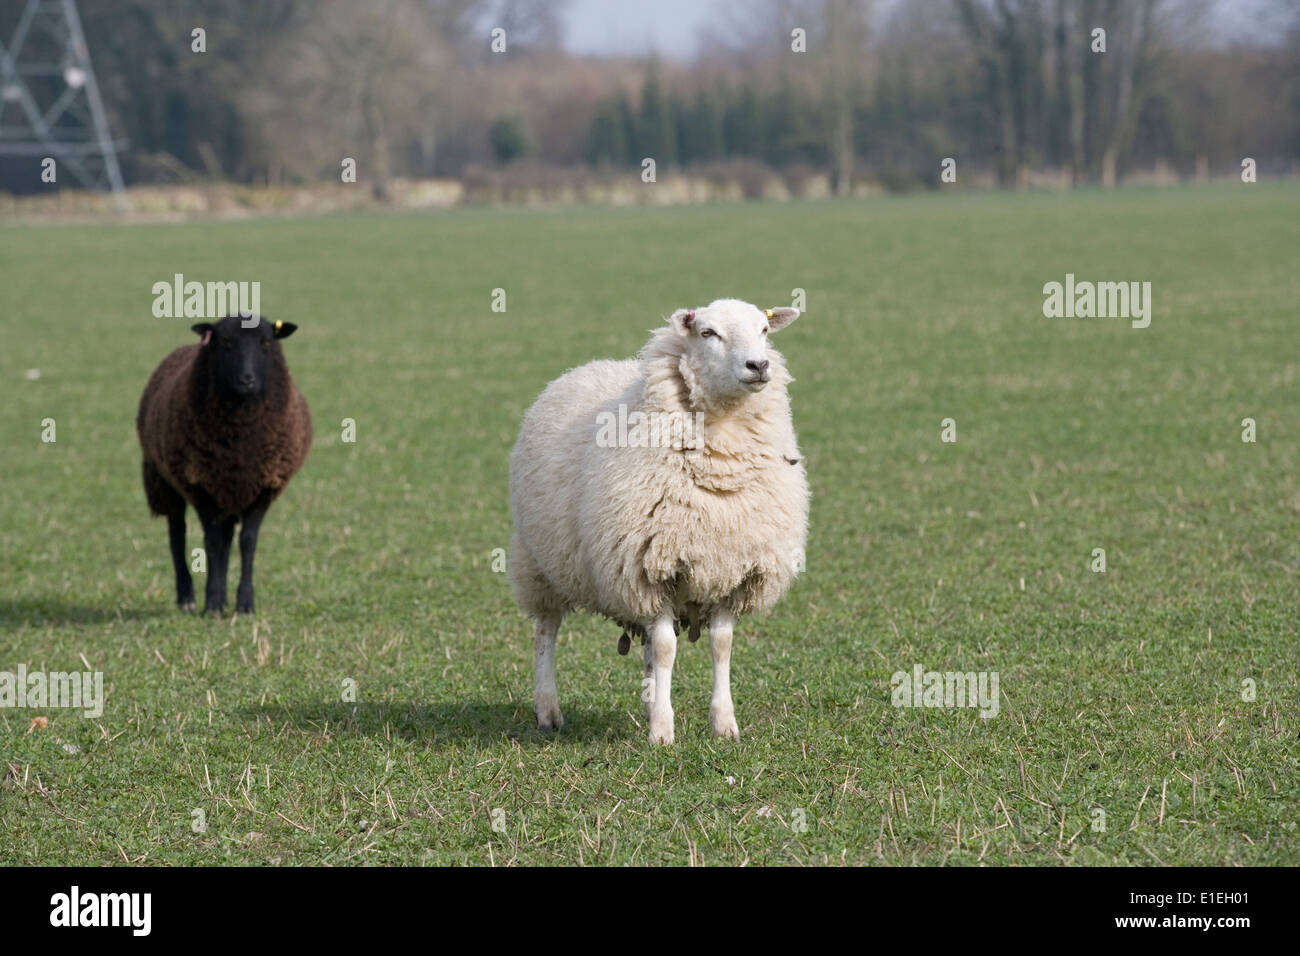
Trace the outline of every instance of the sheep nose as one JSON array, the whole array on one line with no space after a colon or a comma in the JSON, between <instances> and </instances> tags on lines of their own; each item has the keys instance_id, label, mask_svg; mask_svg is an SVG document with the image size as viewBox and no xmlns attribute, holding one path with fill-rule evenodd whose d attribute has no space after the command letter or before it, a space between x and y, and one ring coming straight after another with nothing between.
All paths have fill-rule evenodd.
<instances>
[{"instance_id":1,"label":"sheep nose","mask_svg":"<svg viewBox=\"0 0 1300 956\"><path fill-rule=\"evenodd\" d=\"M250 390L255 385L256 381L255 376L250 373L242 373L238 379L239 385Z\"/></svg>"},{"instance_id":2,"label":"sheep nose","mask_svg":"<svg viewBox=\"0 0 1300 956\"><path fill-rule=\"evenodd\" d=\"M768 360L759 361L751 360L746 362L746 368L756 373L761 374L767 371L770 364Z\"/></svg>"}]
</instances>

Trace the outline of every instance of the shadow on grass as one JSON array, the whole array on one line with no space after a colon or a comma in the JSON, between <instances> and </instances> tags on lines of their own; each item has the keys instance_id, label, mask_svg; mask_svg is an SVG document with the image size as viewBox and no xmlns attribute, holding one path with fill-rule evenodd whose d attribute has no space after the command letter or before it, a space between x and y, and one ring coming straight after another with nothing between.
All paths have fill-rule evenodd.
<instances>
[{"instance_id":1,"label":"shadow on grass","mask_svg":"<svg viewBox=\"0 0 1300 956\"><path fill-rule=\"evenodd\" d=\"M90 625L141 620L179 613L173 604L148 605L141 607L119 607L108 603L92 605L69 602L60 597L37 597L16 599L0 599L0 629L14 629L25 626L33 627Z\"/></svg>"},{"instance_id":2,"label":"shadow on grass","mask_svg":"<svg viewBox=\"0 0 1300 956\"><path fill-rule=\"evenodd\" d=\"M569 708L564 709L565 727L557 732L540 731L530 705L463 700L459 702L436 702L426 705L395 703L272 704L240 709L239 715L256 719L266 717L278 728L286 721L298 732L342 736L386 737L391 735L432 744L451 743L495 743L505 739L517 740L523 746L560 745L620 740L641 732L623 712L600 712Z\"/></svg>"}]
</instances>

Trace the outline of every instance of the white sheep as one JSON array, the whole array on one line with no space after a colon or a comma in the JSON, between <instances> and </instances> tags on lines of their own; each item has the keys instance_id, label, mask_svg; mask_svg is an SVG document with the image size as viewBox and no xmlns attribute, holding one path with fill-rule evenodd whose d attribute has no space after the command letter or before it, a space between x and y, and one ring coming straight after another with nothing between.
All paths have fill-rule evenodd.
<instances>
[{"instance_id":1,"label":"white sheep","mask_svg":"<svg viewBox=\"0 0 1300 956\"><path fill-rule=\"evenodd\" d=\"M693 641L703 621L709 626L714 680L709 714L715 736L739 738L730 691L729 664L734 624L741 615L770 609L802 569L810 493L791 421L784 359L768 346L768 335L792 323L801 313L795 308L760 309L739 300L723 299L699 309L679 309L655 332L636 360L591 362L552 381L527 412L510 461L511 508L515 519L508 566L517 602L535 621L535 709L541 729L562 726L554 669L558 627L567 612L581 608L605 615L643 636L649 737L655 744L674 742L671 676L676 650L676 620L689 622Z\"/></svg>"}]
</instances>

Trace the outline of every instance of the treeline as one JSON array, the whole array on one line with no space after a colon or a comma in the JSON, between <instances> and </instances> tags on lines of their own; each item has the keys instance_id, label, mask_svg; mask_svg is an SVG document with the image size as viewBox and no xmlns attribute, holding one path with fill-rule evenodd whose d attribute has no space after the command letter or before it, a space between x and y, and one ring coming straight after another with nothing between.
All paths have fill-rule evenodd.
<instances>
[{"instance_id":1,"label":"treeline","mask_svg":"<svg viewBox=\"0 0 1300 956\"><path fill-rule=\"evenodd\" d=\"M463 177L477 167L633 167L652 156L661 169L733 160L825 171L839 193L865 178L897 189L935 183L943 157L1012 185L1051 170L1072 181L1108 184L1159 164L1175 173L1226 172L1252 156L1262 171L1290 169L1300 156L1300 6L1292 0L1253 0L1254 28L1227 38L1221 25L1246 8L1232 0L900 0L740 0L723 6L694 60L573 56L564 51L560 0L110 0L78 0L113 133L130 143L121 160L128 182L224 181L277 184L338 180L341 162L350 158L380 198L393 176ZM0 190L41 189L26 160L0 163ZM10 36L22 4L0 4L0 36Z\"/></svg>"},{"instance_id":2,"label":"treeline","mask_svg":"<svg viewBox=\"0 0 1300 956\"><path fill-rule=\"evenodd\" d=\"M652 66L647 72L636 106L624 92L604 98L597 104L592 119L585 158L593 166L624 166L640 164L645 157L653 157L658 165L685 165L731 158L753 159L778 167L794 163L823 166L828 162L828 149L817 123L817 106L814 98L786 81L767 91L744 83L717 92L701 89L690 96L664 92L657 68Z\"/></svg>"}]
</instances>

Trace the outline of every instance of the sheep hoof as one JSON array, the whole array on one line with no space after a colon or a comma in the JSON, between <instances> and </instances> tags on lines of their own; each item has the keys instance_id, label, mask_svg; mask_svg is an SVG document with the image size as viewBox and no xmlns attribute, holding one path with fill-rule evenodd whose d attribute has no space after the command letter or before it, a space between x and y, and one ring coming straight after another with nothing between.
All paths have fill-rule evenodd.
<instances>
[{"instance_id":1,"label":"sheep hoof","mask_svg":"<svg viewBox=\"0 0 1300 956\"><path fill-rule=\"evenodd\" d=\"M651 716L650 721L649 739L652 744L661 745L670 745L674 743L674 730L672 713L671 711L664 717Z\"/></svg>"},{"instance_id":2,"label":"sheep hoof","mask_svg":"<svg viewBox=\"0 0 1300 956\"><path fill-rule=\"evenodd\" d=\"M629 652L631 641L629 636L627 633L623 633L618 640L618 654L626 656Z\"/></svg>"},{"instance_id":3,"label":"sheep hoof","mask_svg":"<svg viewBox=\"0 0 1300 956\"><path fill-rule=\"evenodd\" d=\"M539 729L545 731L558 730L562 728L564 721L560 709L557 698L552 697L548 698L539 698L535 700L535 711L537 716Z\"/></svg>"},{"instance_id":4,"label":"sheep hoof","mask_svg":"<svg viewBox=\"0 0 1300 956\"><path fill-rule=\"evenodd\" d=\"M182 612L189 613L193 613L196 609L196 605L193 599L178 601L178 607Z\"/></svg>"},{"instance_id":5,"label":"sheep hoof","mask_svg":"<svg viewBox=\"0 0 1300 956\"><path fill-rule=\"evenodd\" d=\"M710 723L715 738L739 741L739 730L733 712L729 710L723 711L710 708Z\"/></svg>"}]
</instances>

